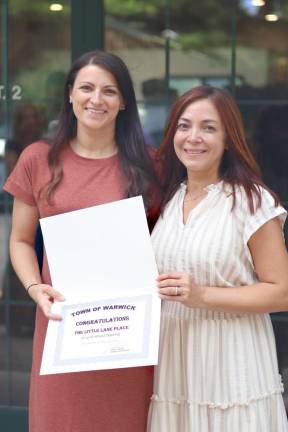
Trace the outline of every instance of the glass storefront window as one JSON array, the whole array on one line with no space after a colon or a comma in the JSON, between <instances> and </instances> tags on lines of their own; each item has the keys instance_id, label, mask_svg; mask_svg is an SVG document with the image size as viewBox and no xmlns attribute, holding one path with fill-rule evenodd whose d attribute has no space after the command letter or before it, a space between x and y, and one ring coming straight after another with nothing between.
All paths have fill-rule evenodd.
<instances>
[{"instance_id":1,"label":"glass storefront window","mask_svg":"<svg viewBox=\"0 0 288 432\"><path fill-rule=\"evenodd\" d=\"M140 2L123 0L119 9L119 3L114 0L106 0L105 5L106 14L105 19L105 49L118 55L126 62L133 78L140 116L148 144L159 147L169 108L172 101L169 89L165 80L166 74L166 60L167 54L165 32L166 25L165 20L165 2L155 1Z\"/></svg>"},{"instance_id":2,"label":"glass storefront window","mask_svg":"<svg viewBox=\"0 0 288 432\"><path fill-rule=\"evenodd\" d=\"M287 51L288 29L287 22L288 16L287 12L288 4L286 0L279 1L269 1L263 2L263 6L253 7L246 1L245 13L242 13L238 21L237 42L237 71L244 79L244 83L237 90L237 97L244 98L264 100L275 99L282 100L287 98L287 92L288 64ZM275 19L271 20L272 12Z\"/></svg>"},{"instance_id":3,"label":"glass storefront window","mask_svg":"<svg viewBox=\"0 0 288 432\"><path fill-rule=\"evenodd\" d=\"M14 104L21 102L31 102L42 105L48 120L54 119L58 111L53 105L59 101L59 91L62 87L64 75L70 63L70 8L69 1L61 1L63 9L58 11L51 10L51 2L42 0L35 3L26 1L9 0L9 78L12 89L12 100Z\"/></svg>"},{"instance_id":4,"label":"glass storefront window","mask_svg":"<svg viewBox=\"0 0 288 432\"><path fill-rule=\"evenodd\" d=\"M264 181L278 193L284 205L288 208L288 171L287 167L288 153L287 149L288 135L287 119L288 113L288 86L287 82L288 74L288 0L264 2L262 6L254 7L247 7L247 1L245 11L238 23L237 44L237 73L245 78L242 85L237 86L236 94L245 119L246 129L263 174Z\"/></svg>"},{"instance_id":5,"label":"glass storefront window","mask_svg":"<svg viewBox=\"0 0 288 432\"><path fill-rule=\"evenodd\" d=\"M1 385L0 398L0 405L9 405L9 380L10 376L9 369L10 368L9 363L9 354L8 339L7 330L5 324L5 319L6 313L4 305L0 305L0 381Z\"/></svg>"},{"instance_id":6,"label":"glass storefront window","mask_svg":"<svg viewBox=\"0 0 288 432\"><path fill-rule=\"evenodd\" d=\"M222 2L221 6L214 2L202 1L195 7L192 2L185 2L185 14L180 6L173 2L171 13L171 32L170 51L171 63L169 80L171 88L175 88L178 96L190 88L202 84L206 84L224 88L229 88L231 80L231 21L233 18L233 2L229 1Z\"/></svg>"},{"instance_id":7,"label":"glass storefront window","mask_svg":"<svg viewBox=\"0 0 288 432\"><path fill-rule=\"evenodd\" d=\"M210 84L222 87L229 87L231 79L231 18L233 14L233 2L227 1L220 7L216 3L205 1L200 4L185 0L178 2L172 0L139 2L135 1L123 1L120 8L116 6L116 0L106 0L105 5L106 15L105 20L105 48L118 54L125 60L133 76L138 103L140 115L148 143L156 146L160 144L168 112L175 99L191 87L202 84ZM242 77L235 77L240 82Z\"/></svg>"},{"instance_id":8,"label":"glass storefront window","mask_svg":"<svg viewBox=\"0 0 288 432\"><path fill-rule=\"evenodd\" d=\"M12 305L10 313L11 318L10 323L11 351L11 369L10 380L11 401L14 406L28 406L28 393L31 364L32 338L34 327L34 314L35 310L34 305Z\"/></svg>"},{"instance_id":9,"label":"glass storefront window","mask_svg":"<svg viewBox=\"0 0 288 432\"><path fill-rule=\"evenodd\" d=\"M53 11L51 7L52 2L45 0L34 2L27 0L1 0L0 5L0 18L1 22L0 41L1 50L0 67L0 177L1 181L0 204L0 369L0 405L27 406L29 379L31 364L32 339L34 324L35 306L30 300L12 268L8 256L8 237L10 229L12 198L2 191L3 183L15 165L23 149L32 142L49 135L53 129L61 100L64 76L70 65L71 52L70 41L70 0L61 1L62 9Z\"/></svg>"}]
</instances>

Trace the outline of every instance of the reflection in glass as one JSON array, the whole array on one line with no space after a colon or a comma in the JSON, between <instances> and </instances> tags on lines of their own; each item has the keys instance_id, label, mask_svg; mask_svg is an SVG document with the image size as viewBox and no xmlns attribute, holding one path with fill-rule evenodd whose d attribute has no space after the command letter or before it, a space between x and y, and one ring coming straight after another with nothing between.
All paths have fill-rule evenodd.
<instances>
[{"instance_id":1,"label":"reflection in glass","mask_svg":"<svg viewBox=\"0 0 288 432\"><path fill-rule=\"evenodd\" d=\"M9 250L8 245L9 239L9 235L11 224L11 217L9 213L4 212L4 204L3 202L4 198L2 192L2 201L0 209L0 301L5 298L5 288L6 282L7 268L9 260L8 258Z\"/></svg>"},{"instance_id":2,"label":"reflection in glass","mask_svg":"<svg viewBox=\"0 0 288 432\"><path fill-rule=\"evenodd\" d=\"M288 60L287 56L288 44L288 0L283 0L279 2L268 1L260 7L248 8L247 1L238 21L237 46L237 61L236 70L238 75L244 78L243 83L236 83L236 95L245 121L246 131L251 143L253 151L261 168L264 180L268 186L278 193L283 205L287 208L288 202L288 159L287 146L288 142L287 121L288 86ZM277 21L267 21L267 14L277 14ZM288 246L288 231L286 222L285 230L286 236L286 243Z\"/></svg>"},{"instance_id":3,"label":"reflection in glass","mask_svg":"<svg viewBox=\"0 0 288 432\"><path fill-rule=\"evenodd\" d=\"M8 357L7 333L5 325L5 310L4 306L0 304L0 405L9 405L9 376L8 372L9 368Z\"/></svg>"},{"instance_id":4,"label":"reflection in glass","mask_svg":"<svg viewBox=\"0 0 288 432\"><path fill-rule=\"evenodd\" d=\"M160 2L150 1L145 2L129 1L123 1L120 9L114 0L105 0L106 15L106 36L105 47L109 50L115 51L126 61L133 75L137 97L139 101L139 110L147 141L157 146L160 144L169 108L176 98L192 87L202 84L210 84L226 88L230 87L231 57L231 32L232 2L228 0L221 2L221 6L215 2L205 1L194 3L189 0ZM242 76L236 76L237 81L242 82Z\"/></svg>"},{"instance_id":5,"label":"reflection in glass","mask_svg":"<svg viewBox=\"0 0 288 432\"><path fill-rule=\"evenodd\" d=\"M27 406L28 398L29 377L31 366L32 337L34 328L35 307L16 275L8 258L8 238L11 224L12 198L2 190L3 183L16 164L21 153L29 144L50 134L55 125L55 120L58 114L60 97L64 75L70 64L70 0L61 1L63 8L57 11L49 10L50 2L43 0L33 2L26 0L5 0L0 3L0 42L1 51L0 62L0 223L0 405ZM5 5L8 5L8 22L3 14ZM5 28L9 28L9 40L4 33ZM4 77L8 70L8 84L4 83ZM8 59L4 56L4 51L8 53ZM41 251L41 241L39 243Z\"/></svg>"},{"instance_id":6,"label":"reflection in glass","mask_svg":"<svg viewBox=\"0 0 288 432\"><path fill-rule=\"evenodd\" d=\"M288 121L288 104L278 105L271 104L262 109L256 121L254 135L254 140L257 147L257 154L258 162L262 171L264 182L277 193L283 205L288 209Z\"/></svg>"},{"instance_id":7,"label":"reflection in glass","mask_svg":"<svg viewBox=\"0 0 288 432\"><path fill-rule=\"evenodd\" d=\"M238 86L237 95L239 98L252 99L283 99L287 98L288 58L287 60L288 29L287 25L288 11L288 4L287 0L283 0L280 2L267 1L263 7L257 7L252 15L249 9L242 13L238 22L237 45L237 74L244 77L245 85ZM271 21L267 20L267 16L273 14L278 17L276 21Z\"/></svg>"},{"instance_id":8,"label":"reflection in glass","mask_svg":"<svg viewBox=\"0 0 288 432\"><path fill-rule=\"evenodd\" d=\"M70 64L70 2L66 0L61 2L63 9L56 11L49 10L50 2L42 0L36 2L9 0L9 25L10 33L9 56L12 105L22 102L31 102L39 107L45 114L48 123L56 118L59 110L59 90L62 86L64 75Z\"/></svg>"},{"instance_id":9,"label":"reflection in glass","mask_svg":"<svg viewBox=\"0 0 288 432\"><path fill-rule=\"evenodd\" d=\"M30 306L12 306L10 313L10 321L12 336L10 340L11 342L11 361L10 365L11 369L11 404L15 406L28 406L28 393L32 355L32 340L34 324L34 314L35 310L34 305Z\"/></svg>"},{"instance_id":10,"label":"reflection in glass","mask_svg":"<svg viewBox=\"0 0 288 432\"><path fill-rule=\"evenodd\" d=\"M44 115L42 109L30 102L16 104L14 109L14 113L12 113L12 128L11 137L7 140L5 150L5 159L7 171L7 176L11 172L15 165L19 156L26 146L40 139L43 135L45 127Z\"/></svg>"},{"instance_id":11,"label":"reflection in glass","mask_svg":"<svg viewBox=\"0 0 288 432\"><path fill-rule=\"evenodd\" d=\"M132 75L137 99L139 103L139 112L147 143L157 147L160 143L169 107L171 103L171 95L165 81L165 36L162 32L165 28L165 5L161 2L150 1L144 2L123 0L119 9L119 2L112 0L105 0L105 7L106 12L105 21L105 49L118 55L125 61Z\"/></svg>"},{"instance_id":12,"label":"reflection in glass","mask_svg":"<svg viewBox=\"0 0 288 432\"><path fill-rule=\"evenodd\" d=\"M186 2L185 14L182 13L181 7L173 4L171 15L171 22L172 28L178 36L174 41L171 41L171 62L169 82L171 87L176 89L179 95L193 87L204 84L212 85L223 88L229 88L231 81L231 22L233 18L232 2L225 1L220 4L204 1L197 3L197 8L192 3ZM241 76L237 78L241 81Z\"/></svg>"},{"instance_id":13,"label":"reflection in glass","mask_svg":"<svg viewBox=\"0 0 288 432\"><path fill-rule=\"evenodd\" d=\"M26 315L34 315L34 306L22 306L23 311L20 311L20 306L15 306L11 307L10 311L5 310L3 304L0 308L0 405L26 406L28 402L28 393L29 379L31 364L32 338L32 333L23 335L19 334L11 336L10 328L13 328L13 320L18 316L17 320ZM17 327L20 329L20 325Z\"/></svg>"}]
</instances>

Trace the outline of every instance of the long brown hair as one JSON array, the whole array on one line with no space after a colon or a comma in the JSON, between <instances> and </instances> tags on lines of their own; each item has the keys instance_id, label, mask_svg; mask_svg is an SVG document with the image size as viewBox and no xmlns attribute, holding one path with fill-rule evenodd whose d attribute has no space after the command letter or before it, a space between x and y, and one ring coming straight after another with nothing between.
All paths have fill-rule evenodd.
<instances>
[{"instance_id":1,"label":"long brown hair","mask_svg":"<svg viewBox=\"0 0 288 432\"><path fill-rule=\"evenodd\" d=\"M254 213L261 204L261 192L259 186L261 186L268 190L273 196L275 200L275 205L278 204L278 197L264 185L260 178L260 171L250 151L246 140L242 118L239 110L232 96L225 91L221 89L210 86L198 86L188 91L178 99L172 108L170 113L168 119L163 141L159 150L159 156L163 163L164 179L164 188L165 192L162 204L162 209L172 197L178 188L181 182L187 177L187 173L186 169L177 156L174 149L174 138L176 131L178 121L183 112L190 104L203 99L208 99L212 102L216 109L224 126L226 139L226 148L220 166L220 176L224 181L232 186L233 201L232 210L236 202L236 186L242 186L247 196L250 212ZM256 207L254 200L256 196Z\"/></svg>"},{"instance_id":2,"label":"long brown hair","mask_svg":"<svg viewBox=\"0 0 288 432\"><path fill-rule=\"evenodd\" d=\"M123 61L117 56L103 51L92 51L83 55L75 61L67 75L64 86L62 108L59 115L58 122L58 126L55 135L50 141L50 147L48 155L48 161L51 174L51 179L45 187L43 191L44 196L50 203L54 192L62 179L63 173L59 157L62 150L77 133L77 120L75 116L69 100L70 91L74 84L78 72L84 67L88 65L96 65L111 73L114 77L119 87L120 92L125 102L125 110L121 110L118 114L116 120L116 142L122 171L127 181L126 197L142 195L147 208L151 205L151 185L158 188L158 182L153 163L151 159L149 150L146 146L138 114L135 94L131 77L127 67Z\"/></svg>"}]
</instances>

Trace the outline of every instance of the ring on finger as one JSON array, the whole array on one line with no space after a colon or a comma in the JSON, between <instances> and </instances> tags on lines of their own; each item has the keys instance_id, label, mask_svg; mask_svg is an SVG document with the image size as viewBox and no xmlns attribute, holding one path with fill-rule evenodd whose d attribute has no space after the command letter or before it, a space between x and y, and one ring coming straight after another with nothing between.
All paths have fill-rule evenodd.
<instances>
[{"instance_id":1,"label":"ring on finger","mask_svg":"<svg viewBox=\"0 0 288 432\"><path fill-rule=\"evenodd\" d=\"M175 288L175 294L176 296L180 296L182 294L182 290L181 287L177 286Z\"/></svg>"}]
</instances>

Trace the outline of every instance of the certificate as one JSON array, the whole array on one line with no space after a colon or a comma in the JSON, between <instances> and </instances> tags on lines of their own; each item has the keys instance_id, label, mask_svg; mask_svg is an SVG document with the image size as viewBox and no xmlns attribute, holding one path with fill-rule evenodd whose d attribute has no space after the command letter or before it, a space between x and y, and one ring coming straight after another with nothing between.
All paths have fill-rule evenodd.
<instances>
[{"instance_id":1,"label":"certificate","mask_svg":"<svg viewBox=\"0 0 288 432\"><path fill-rule=\"evenodd\" d=\"M63 321L49 321L44 348L40 374L47 374L130 367L157 364L158 354L160 318L160 300L156 292L157 269L150 238L142 198L136 197L42 219L41 224L53 287L65 295L66 301L53 304L53 311L61 314Z\"/></svg>"}]
</instances>

